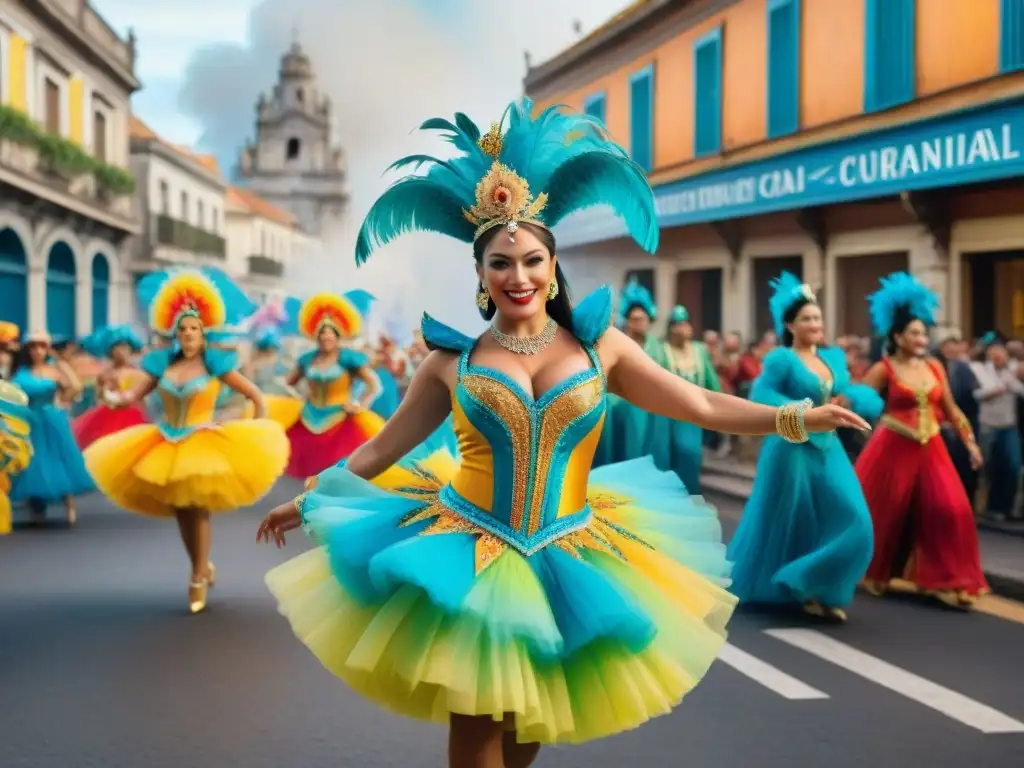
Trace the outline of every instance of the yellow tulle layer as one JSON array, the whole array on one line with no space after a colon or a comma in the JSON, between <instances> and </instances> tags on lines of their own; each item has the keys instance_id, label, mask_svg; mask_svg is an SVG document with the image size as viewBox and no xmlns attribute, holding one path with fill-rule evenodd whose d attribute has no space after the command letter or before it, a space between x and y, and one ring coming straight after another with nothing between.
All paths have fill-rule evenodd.
<instances>
[{"instance_id":1,"label":"yellow tulle layer","mask_svg":"<svg viewBox=\"0 0 1024 768\"><path fill-rule=\"evenodd\" d=\"M277 422L286 430L295 424L301 416L303 402L295 398L283 395L264 395L264 400L266 407L266 418ZM254 407L249 401L243 416L251 420L254 416Z\"/></svg>"},{"instance_id":2,"label":"yellow tulle layer","mask_svg":"<svg viewBox=\"0 0 1024 768\"><path fill-rule=\"evenodd\" d=\"M626 562L606 553L589 552L586 559L635 595L659 628L654 640L639 652L611 639L598 639L566 658L545 660L534 657L522 640L512 636L492 637L483 621L471 613L444 613L418 586L403 585L381 605L366 606L353 599L332 575L324 547L311 550L273 569L265 578L292 630L326 668L358 692L399 714L446 725L452 713L503 720L513 716L519 742L580 743L637 727L651 718L669 713L702 678L726 640L725 627L737 602L727 591L665 555L624 538L618 541ZM507 549L478 579L471 593L476 602L516 601L527 591L540 589L530 567L518 552Z\"/></svg>"},{"instance_id":3,"label":"yellow tulle layer","mask_svg":"<svg viewBox=\"0 0 1024 768\"><path fill-rule=\"evenodd\" d=\"M173 516L175 509L194 508L216 513L229 511L254 504L269 491L286 466L289 455L289 443L280 424L269 419L232 421L199 430L177 442L168 441L155 425L139 425L104 437L89 446L84 453L87 468L101 491L120 507L142 514L162 517Z\"/></svg>"}]
</instances>

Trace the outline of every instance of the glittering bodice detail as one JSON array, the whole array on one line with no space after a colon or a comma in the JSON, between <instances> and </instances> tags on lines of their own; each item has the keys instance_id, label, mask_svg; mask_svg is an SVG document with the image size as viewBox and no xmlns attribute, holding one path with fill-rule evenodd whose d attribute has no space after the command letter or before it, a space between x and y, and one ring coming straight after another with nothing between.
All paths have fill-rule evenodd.
<instances>
[{"instance_id":1,"label":"glittering bodice detail","mask_svg":"<svg viewBox=\"0 0 1024 768\"><path fill-rule=\"evenodd\" d=\"M160 378L157 390L163 407L163 416L158 425L167 437L180 438L209 423L213 420L220 383L218 378L203 374L178 385L165 375Z\"/></svg>"},{"instance_id":2,"label":"glittering bodice detail","mask_svg":"<svg viewBox=\"0 0 1024 768\"><path fill-rule=\"evenodd\" d=\"M324 368L317 368L311 367L306 370L306 377L308 388L308 402L318 408L344 405L348 400L351 381L348 371L337 363Z\"/></svg>"},{"instance_id":3,"label":"glittering bodice detail","mask_svg":"<svg viewBox=\"0 0 1024 768\"><path fill-rule=\"evenodd\" d=\"M469 351L462 353L459 364L459 379L453 398L454 422L462 460L458 474L440 494L440 501L468 519L527 553L590 520L586 485L605 413L604 381L596 354L588 349L594 367L569 377L536 399L529 396L514 380L497 370L469 364Z\"/></svg>"},{"instance_id":4,"label":"glittering bodice detail","mask_svg":"<svg viewBox=\"0 0 1024 768\"><path fill-rule=\"evenodd\" d=\"M933 365L929 363L935 381L932 385L913 387L903 382L888 361L885 361L888 379L885 409L882 422L885 426L901 435L924 445L940 434L940 423L942 416L941 402L943 391L941 383L941 371L937 371Z\"/></svg>"}]
</instances>

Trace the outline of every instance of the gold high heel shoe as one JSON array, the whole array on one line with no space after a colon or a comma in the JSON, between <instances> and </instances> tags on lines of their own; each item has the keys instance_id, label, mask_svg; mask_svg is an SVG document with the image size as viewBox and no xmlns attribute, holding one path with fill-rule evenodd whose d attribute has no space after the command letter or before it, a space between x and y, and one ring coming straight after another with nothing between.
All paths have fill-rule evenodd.
<instances>
[{"instance_id":1,"label":"gold high heel shoe","mask_svg":"<svg viewBox=\"0 0 1024 768\"><path fill-rule=\"evenodd\" d=\"M75 527L77 520L77 509L75 505L72 505L66 508L66 516L67 522L69 527Z\"/></svg>"},{"instance_id":2,"label":"gold high heel shoe","mask_svg":"<svg viewBox=\"0 0 1024 768\"><path fill-rule=\"evenodd\" d=\"M189 605L190 613L194 615L201 612L206 608L207 602L209 584L208 580L204 579L199 582L190 582L188 591Z\"/></svg>"}]
</instances>

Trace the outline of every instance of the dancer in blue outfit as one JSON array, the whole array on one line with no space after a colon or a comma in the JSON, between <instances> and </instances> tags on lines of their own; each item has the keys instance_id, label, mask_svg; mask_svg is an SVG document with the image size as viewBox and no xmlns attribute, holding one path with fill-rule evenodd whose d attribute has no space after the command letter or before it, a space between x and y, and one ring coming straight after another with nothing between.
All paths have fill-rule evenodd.
<instances>
[{"instance_id":1,"label":"dancer in blue outfit","mask_svg":"<svg viewBox=\"0 0 1024 768\"><path fill-rule=\"evenodd\" d=\"M651 432L652 415L615 394L609 394L606 418L594 460L594 467L652 455ZM619 324L622 331L652 357L660 344L650 333L651 325L658 315L652 295L632 277L619 295ZM667 452L663 451L653 457L659 468L668 469L670 464Z\"/></svg>"},{"instance_id":2,"label":"dancer in blue outfit","mask_svg":"<svg viewBox=\"0 0 1024 768\"><path fill-rule=\"evenodd\" d=\"M35 524L43 521L47 504L63 500L68 524L74 525L77 518L75 496L91 491L95 488L73 434L68 413L60 404L74 402L81 390L81 384L69 365L51 354L51 338L45 331L38 331L26 336L12 381L28 395L32 419L30 424L34 453L33 461L15 481L10 496L12 502L29 501Z\"/></svg>"},{"instance_id":3,"label":"dancer in blue outfit","mask_svg":"<svg viewBox=\"0 0 1024 768\"><path fill-rule=\"evenodd\" d=\"M807 443L793 444L776 435L764 439L753 489L737 531L729 546L729 558L734 561L732 592L743 602L775 604L798 603L811 615L835 621L847 619L843 608L850 603L873 555L872 519L852 465L835 432L812 435ZM751 400L773 406L804 400L817 406L832 401L850 408L867 420L878 419L884 403L871 387L851 383L843 350L833 347L818 347L824 338L821 312L811 288L788 272L773 281L771 311L782 346L767 354L761 376L754 383Z\"/></svg>"}]
</instances>

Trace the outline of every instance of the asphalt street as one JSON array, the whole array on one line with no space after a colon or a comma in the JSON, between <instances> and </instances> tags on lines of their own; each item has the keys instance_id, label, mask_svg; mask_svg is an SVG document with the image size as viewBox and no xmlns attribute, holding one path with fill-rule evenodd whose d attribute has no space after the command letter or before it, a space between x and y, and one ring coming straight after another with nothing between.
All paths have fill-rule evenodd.
<instances>
[{"instance_id":1,"label":"asphalt street","mask_svg":"<svg viewBox=\"0 0 1024 768\"><path fill-rule=\"evenodd\" d=\"M266 569L309 545L298 535L284 552L253 543L263 507L216 518L213 551L219 579L206 614L186 615L187 566L173 522L144 519L112 509L101 497L82 498L77 529L18 530L0 540L0 765L4 768L378 768L440 768L445 765L445 730L398 718L361 700L326 672L292 636L262 583ZM588 745L544 750L536 765L587 768L621 766L708 768L950 768L1024 765L1024 695L1021 684L1024 632L1019 604L997 603L997 609L968 615L944 610L912 598L875 599L859 595L845 627L811 625L798 615L741 612L731 624L730 644L704 682L676 712L629 733ZM298 485L282 481L266 506L296 493ZM719 500L725 521L738 515L736 502Z\"/></svg>"}]
</instances>

